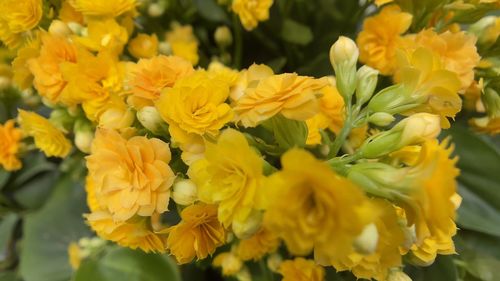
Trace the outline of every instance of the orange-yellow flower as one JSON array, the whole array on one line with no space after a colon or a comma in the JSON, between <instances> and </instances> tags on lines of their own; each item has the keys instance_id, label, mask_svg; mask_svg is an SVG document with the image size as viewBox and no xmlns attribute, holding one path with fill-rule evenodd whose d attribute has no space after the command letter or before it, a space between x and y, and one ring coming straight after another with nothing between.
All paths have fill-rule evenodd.
<instances>
[{"instance_id":1,"label":"orange-yellow flower","mask_svg":"<svg viewBox=\"0 0 500 281\"><path fill-rule=\"evenodd\" d=\"M40 95L49 101L55 104L60 102L60 95L67 83L63 78L60 67L63 62L76 62L77 58L76 52L76 47L68 40L66 38L51 34L45 33L41 35L42 45L40 51L40 55L33 59L28 60L29 69L34 74L34 85Z\"/></svg>"},{"instance_id":2,"label":"orange-yellow flower","mask_svg":"<svg viewBox=\"0 0 500 281\"><path fill-rule=\"evenodd\" d=\"M214 205L208 205L201 203L189 206L181 212L181 222L175 226L171 227L167 243L168 248L179 264L187 263L191 261L196 257L199 259L203 259L210 255L212 255L217 247L222 245L225 241L225 231L222 225L217 219L217 207Z\"/></svg>"},{"instance_id":3,"label":"orange-yellow flower","mask_svg":"<svg viewBox=\"0 0 500 281\"><path fill-rule=\"evenodd\" d=\"M295 73L284 73L286 74L274 75L264 78L256 83L249 84L243 95L236 100L233 108L237 116L237 120L242 123L244 127L253 127L279 113L283 114L286 118L291 119L304 121L313 116L319 112L319 105L318 98L320 90L328 84L327 79L316 79L306 76L300 76Z\"/></svg>"},{"instance_id":4,"label":"orange-yellow flower","mask_svg":"<svg viewBox=\"0 0 500 281\"><path fill-rule=\"evenodd\" d=\"M172 24L172 30L166 34L166 40L170 46L173 55L180 57L185 59L194 65L198 63L199 59L198 50L198 39L194 36L192 28L190 25L182 26L178 24Z\"/></svg>"},{"instance_id":5,"label":"orange-yellow flower","mask_svg":"<svg viewBox=\"0 0 500 281\"><path fill-rule=\"evenodd\" d=\"M171 159L170 149L167 143L155 138L150 139L141 136L137 136L126 139L115 131L107 129L98 129L94 140L92 144L91 153L87 158L87 165L90 176L95 185L95 193L100 206L104 206L104 210L108 211L113 221L126 221L135 215L144 216L149 216L167 211L171 187L175 178L174 173L168 165Z\"/></svg>"},{"instance_id":6,"label":"orange-yellow flower","mask_svg":"<svg viewBox=\"0 0 500 281\"><path fill-rule=\"evenodd\" d=\"M232 9L239 17L242 24L245 29L249 31L257 27L259 21L266 21L269 17L269 10L273 3L273 0L234 0L232 3Z\"/></svg>"},{"instance_id":7,"label":"orange-yellow flower","mask_svg":"<svg viewBox=\"0 0 500 281\"><path fill-rule=\"evenodd\" d=\"M70 4L75 8L75 10L87 16L115 17L127 12L134 10L137 4L137 0L69 0Z\"/></svg>"},{"instance_id":8,"label":"orange-yellow flower","mask_svg":"<svg viewBox=\"0 0 500 281\"><path fill-rule=\"evenodd\" d=\"M151 58L156 55L157 55L158 51L158 37L154 34L150 36L144 33L140 33L134 38L129 42L128 49L132 56L136 58Z\"/></svg>"},{"instance_id":9,"label":"orange-yellow flower","mask_svg":"<svg viewBox=\"0 0 500 281\"><path fill-rule=\"evenodd\" d=\"M10 48L18 47L22 40L21 33L28 31L37 26L42 16L42 0L27 0L23 1L9 0L2 0L0 3L0 11L2 11L0 15L0 41L2 41Z\"/></svg>"},{"instance_id":10,"label":"orange-yellow flower","mask_svg":"<svg viewBox=\"0 0 500 281\"><path fill-rule=\"evenodd\" d=\"M125 44L127 43L129 35L126 28L118 23L114 18L104 19L96 19L88 20L87 27L87 31L85 36L73 36L72 39L83 45L90 50L95 51L106 51L117 55L121 53Z\"/></svg>"},{"instance_id":11,"label":"orange-yellow flower","mask_svg":"<svg viewBox=\"0 0 500 281\"><path fill-rule=\"evenodd\" d=\"M129 101L134 107L139 108L152 105L160 96L161 91L168 87L173 87L176 81L193 73L194 71L191 63L179 57L171 56L165 56L161 55L148 59L141 59L135 64L131 65L129 70L130 76L128 83L132 95L129 97Z\"/></svg>"},{"instance_id":12,"label":"orange-yellow flower","mask_svg":"<svg viewBox=\"0 0 500 281\"><path fill-rule=\"evenodd\" d=\"M390 5L383 8L380 13L372 17L367 18L364 22L362 31L358 35L357 41L360 51L360 60L366 64L378 70L383 74L388 75L392 74L396 69L396 58L395 60L396 50L404 43L404 39L400 36L407 31L411 24L412 20L412 15L401 11L400 7L396 5Z\"/></svg>"},{"instance_id":13,"label":"orange-yellow flower","mask_svg":"<svg viewBox=\"0 0 500 281\"><path fill-rule=\"evenodd\" d=\"M325 280L325 272L324 268L318 265L314 261L305 259L300 257L293 260L289 260L285 261L280 265L279 272L283 277L282 281L321 281Z\"/></svg>"},{"instance_id":14,"label":"orange-yellow flower","mask_svg":"<svg viewBox=\"0 0 500 281\"><path fill-rule=\"evenodd\" d=\"M12 171L17 170L21 168L22 164L18 157L18 155L20 148L22 136L22 131L14 127L14 120L8 120L4 125L0 124L0 166L8 171Z\"/></svg>"},{"instance_id":15,"label":"orange-yellow flower","mask_svg":"<svg viewBox=\"0 0 500 281\"><path fill-rule=\"evenodd\" d=\"M32 86L33 81L34 77L30 70L28 62L30 59L38 57L40 54L40 40L37 35L37 38L31 41L17 51L17 56L12 62L13 75L14 73L13 79L18 87L24 90Z\"/></svg>"},{"instance_id":16,"label":"orange-yellow flower","mask_svg":"<svg viewBox=\"0 0 500 281\"><path fill-rule=\"evenodd\" d=\"M274 252L278 248L280 241L277 235L263 225L254 235L253 234L250 238L241 240L237 247L237 253L240 258L245 261L252 260L256 261L261 259L267 254Z\"/></svg>"},{"instance_id":17,"label":"orange-yellow flower","mask_svg":"<svg viewBox=\"0 0 500 281\"><path fill-rule=\"evenodd\" d=\"M22 110L19 110L18 121L24 134L34 138L35 146L41 150L48 157L66 157L69 153L72 147L70 141L65 137L63 133L43 117L35 113Z\"/></svg>"}]
</instances>

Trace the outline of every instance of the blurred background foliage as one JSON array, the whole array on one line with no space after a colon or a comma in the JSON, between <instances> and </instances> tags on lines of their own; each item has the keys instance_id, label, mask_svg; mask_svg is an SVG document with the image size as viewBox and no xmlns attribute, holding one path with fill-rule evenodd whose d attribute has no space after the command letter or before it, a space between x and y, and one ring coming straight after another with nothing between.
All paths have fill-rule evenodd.
<instances>
[{"instance_id":1,"label":"blurred background foliage","mask_svg":"<svg viewBox=\"0 0 500 281\"><path fill-rule=\"evenodd\" d=\"M179 267L166 255L147 254L108 244L100 253L85 260L76 273L69 267L68 244L93 235L82 219L87 210L83 185L85 173L83 154L74 154L66 160L46 159L40 152L33 152L23 158L23 169L12 174L0 169L0 281L104 281L127 280L134 281L223 280L219 272L202 263ZM137 29L144 33L155 33L161 38L162 34L173 21L192 25L199 41L200 66L207 66L213 57L219 57L224 54L214 41L213 36L215 29L222 25L228 26L233 34L234 42L229 53L231 63L234 68L247 67L253 63L264 63L272 67L275 72L297 72L303 75L321 76L333 74L328 57L329 47L340 34L354 38L367 12L368 2L339 0L276 0L271 10L270 20L262 23L252 32L244 31L236 16L213 0L168 0L165 14L160 17L139 16L136 20ZM466 280L500 281L500 178L500 138L476 134L466 125L467 113L462 113L457 119L452 128L443 132L443 137L452 136L460 170L459 192L463 199L458 215L459 232L455 239L458 255L439 257L433 265L425 268L408 267L404 268L415 281ZM8 88L0 91L0 123L14 117L18 107L30 107L15 88ZM336 273L330 269L327 273L327 280L356 280L350 273ZM259 268L264 264L252 264L253 280L278 280L278 276L261 276ZM387 86L391 81L382 79L381 86ZM43 114L45 109L36 108ZM52 1L55 6L59 1Z\"/></svg>"}]
</instances>

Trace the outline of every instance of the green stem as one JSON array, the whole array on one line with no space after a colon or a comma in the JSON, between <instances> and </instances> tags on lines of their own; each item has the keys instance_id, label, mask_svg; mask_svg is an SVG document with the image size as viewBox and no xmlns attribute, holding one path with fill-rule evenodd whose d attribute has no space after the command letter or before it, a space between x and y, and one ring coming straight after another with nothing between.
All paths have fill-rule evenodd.
<instances>
[{"instance_id":1,"label":"green stem","mask_svg":"<svg viewBox=\"0 0 500 281\"><path fill-rule=\"evenodd\" d=\"M233 64L236 69L240 69L241 65L242 57L243 42L241 25L238 17L235 13L233 16L233 26L235 35L235 39L234 60L234 64Z\"/></svg>"},{"instance_id":2,"label":"green stem","mask_svg":"<svg viewBox=\"0 0 500 281\"><path fill-rule=\"evenodd\" d=\"M350 98L346 103L347 106L346 111L346 118L344 124L344 125L339 133L335 138L335 139L330 148L329 157L329 158L333 157L337 155L346 139L349 135L353 127L353 115L351 102Z\"/></svg>"}]
</instances>

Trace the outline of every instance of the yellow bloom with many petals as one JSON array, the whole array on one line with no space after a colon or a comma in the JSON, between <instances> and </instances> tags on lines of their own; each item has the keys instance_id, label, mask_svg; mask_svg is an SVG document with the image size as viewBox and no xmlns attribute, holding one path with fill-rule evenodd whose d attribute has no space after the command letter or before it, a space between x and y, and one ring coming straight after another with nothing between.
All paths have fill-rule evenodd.
<instances>
[{"instance_id":1,"label":"yellow bloom with many petals","mask_svg":"<svg viewBox=\"0 0 500 281\"><path fill-rule=\"evenodd\" d=\"M276 251L280 243L278 236L270 230L267 227L263 226L254 234L250 238L241 240L238 244L237 249L237 253L240 258L245 261L252 260L256 261L261 259L267 254L274 253L272 252Z\"/></svg>"},{"instance_id":2,"label":"yellow bloom with many petals","mask_svg":"<svg viewBox=\"0 0 500 281\"><path fill-rule=\"evenodd\" d=\"M13 73L14 74L13 79L18 87L24 90L32 86L33 81L34 77L29 67L28 61L39 56L40 54L40 45L41 43L39 38L35 38L37 39L32 40L24 46L18 50L16 58L12 61L12 65Z\"/></svg>"},{"instance_id":3,"label":"yellow bloom with many petals","mask_svg":"<svg viewBox=\"0 0 500 281\"><path fill-rule=\"evenodd\" d=\"M172 31L166 33L166 40L170 46L173 55L183 58L195 65L199 62L198 49L198 41L194 35L191 25L182 26L178 24L172 24Z\"/></svg>"},{"instance_id":4,"label":"yellow bloom with many petals","mask_svg":"<svg viewBox=\"0 0 500 281\"><path fill-rule=\"evenodd\" d=\"M8 171L12 171L17 170L21 168L22 164L18 157L19 152L21 143L22 135L22 131L14 127L14 120L8 120L4 125L0 124L0 166L4 169Z\"/></svg>"},{"instance_id":5,"label":"yellow bloom with many petals","mask_svg":"<svg viewBox=\"0 0 500 281\"><path fill-rule=\"evenodd\" d=\"M449 236L443 235L439 235L437 236L431 236L426 238L421 242L417 246L417 244L412 245L410 249L409 260L412 263L419 266L428 266L432 264L435 260L438 254L445 255L449 255L456 254L453 240Z\"/></svg>"},{"instance_id":6,"label":"yellow bloom with many petals","mask_svg":"<svg viewBox=\"0 0 500 281\"><path fill-rule=\"evenodd\" d=\"M298 149L291 149L282 156L282 170L271 175L264 191L259 193L262 197L260 202L266 210L264 221L270 229L283 239L291 253L297 255L308 255L313 249L317 261L323 264L329 264L331 259L345 255L351 251L354 238L360 234L364 227L375 219L376 214L371 210L369 201L360 188L346 178L338 175L326 164L316 159L308 152Z\"/></svg>"},{"instance_id":7,"label":"yellow bloom with many petals","mask_svg":"<svg viewBox=\"0 0 500 281\"><path fill-rule=\"evenodd\" d=\"M289 260L285 261L280 265L279 272L283 277L282 281L321 281L325 280L325 272L324 268L318 265L312 260L307 260L303 258L296 258L293 260Z\"/></svg>"},{"instance_id":8,"label":"yellow bloom with many petals","mask_svg":"<svg viewBox=\"0 0 500 281\"><path fill-rule=\"evenodd\" d=\"M412 15L408 13L402 12L398 5L391 5L383 8L379 14L368 18L364 21L362 30L357 37L357 41L360 51L360 61L378 70L383 74L388 75L392 74L396 69L396 61L395 59L396 51L404 42L401 35L407 31L411 24L412 20Z\"/></svg>"},{"instance_id":9,"label":"yellow bloom with many petals","mask_svg":"<svg viewBox=\"0 0 500 281\"><path fill-rule=\"evenodd\" d=\"M69 0L70 4L74 7L76 11L80 12L86 16L115 17L130 11L133 11L137 5L137 0Z\"/></svg>"},{"instance_id":10,"label":"yellow bloom with many petals","mask_svg":"<svg viewBox=\"0 0 500 281\"><path fill-rule=\"evenodd\" d=\"M181 222L175 226L171 227L167 243L168 248L179 264L184 264L190 262L196 257L199 259L203 259L210 255L212 255L217 247L222 245L225 241L225 231L222 225L217 219L217 207L214 205L208 205L201 203L189 206L181 212Z\"/></svg>"},{"instance_id":11,"label":"yellow bloom with many petals","mask_svg":"<svg viewBox=\"0 0 500 281\"><path fill-rule=\"evenodd\" d=\"M87 165L90 176L95 185L95 194L100 206L104 206L104 210L108 211L113 221L126 221L135 215L144 216L150 216L156 213L160 214L167 211L171 187L175 178L174 173L168 165L171 159L170 149L167 143L155 138L150 139L141 136L137 136L126 139L115 131L107 129L99 129L92 144L91 153L87 158Z\"/></svg>"},{"instance_id":12,"label":"yellow bloom with many petals","mask_svg":"<svg viewBox=\"0 0 500 281\"><path fill-rule=\"evenodd\" d=\"M121 26L115 19L111 18L106 20L96 19L88 20L86 36L73 36L72 38L77 42L81 44L90 50L95 51L106 51L117 55L121 53L125 44L128 42L128 33L126 27Z\"/></svg>"},{"instance_id":13,"label":"yellow bloom with many petals","mask_svg":"<svg viewBox=\"0 0 500 281\"><path fill-rule=\"evenodd\" d=\"M358 278L371 280L373 278L381 281L385 281L389 273L391 268L398 267L402 265L402 258L399 249L400 245L406 240L401 226L398 221L398 217L394 206L383 199L374 199L372 206L380 211L380 215L375 222L378 234L378 239L376 251L370 254L362 254L354 251L351 253L332 262L332 264L337 271L350 270Z\"/></svg>"},{"instance_id":14,"label":"yellow bloom with many petals","mask_svg":"<svg viewBox=\"0 0 500 281\"><path fill-rule=\"evenodd\" d=\"M23 110L19 110L18 121L24 134L33 137L35 142L35 146L41 150L48 157L66 157L69 153L71 149L71 144L68 139L66 139L63 133L43 117L33 112L28 112Z\"/></svg>"},{"instance_id":15,"label":"yellow bloom with many petals","mask_svg":"<svg viewBox=\"0 0 500 281\"><path fill-rule=\"evenodd\" d=\"M421 30L416 36L409 36L415 44L409 45L413 48L423 47L431 50L441 59L444 69L451 71L457 74L461 83L461 89L466 89L472 82L474 78L474 68L478 65L480 58L475 45L477 39L472 35L467 34L464 32L452 32L448 31L439 34L431 29Z\"/></svg>"},{"instance_id":16,"label":"yellow bloom with many petals","mask_svg":"<svg viewBox=\"0 0 500 281\"><path fill-rule=\"evenodd\" d=\"M158 54L158 37L154 34L150 36L148 34L140 33L134 38L129 42L128 51L136 58L151 58Z\"/></svg>"},{"instance_id":17,"label":"yellow bloom with many petals","mask_svg":"<svg viewBox=\"0 0 500 281\"><path fill-rule=\"evenodd\" d=\"M0 15L0 41L3 41L8 47L13 48L17 47L22 42L21 33L28 31L37 26L42 17L42 0L27 0L23 1L7 0L0 1L0 11L3 11Z\"/></svg>"},{"instance_id":18,"label":"yellow bloom with many petals","mask_svg":"<svg viewBox=\"0 0 500 281\"><path fill-rule=\"evenodd\" d=\"M171 56L165 56L161 55L148 59L141 59L135 64L129 65L129 72L128 85L130 88L131 95L128 100L134 107L139 108L152 105L160 96L161 91L168 87L173 87L176 81L193 73L194 70L191 64L187 61L179 57Z\"/></svg>"},{"instance_id":19,"label":"yellow bloom with many petals","mask_svg":"<svg viewBox=\"0 0 500 281\"><path fill-rule=\"evenodd\" d=\"M60 102L60 96L67 83L63 78L61 70L61 64L64 62L77 62L76 47L70 41L63 37L46 33L41 35L41 39L42 45L40 51L40 55L35 58L28 60L28 65L30 70L34 77L34 86L42 97L55 104Z\"/></svg>"},{"instance_id":20,"label":"yellow bloom with many petals","mask_svg":"<svg viewBox=\"0 0 500 281\"><path fill-rule=\"evenodd\" d=\"M249 84L249 87L245 89L243 96L236 100L233 108L237 116L237 120L242 123L244 127L253 127L279 113L283 114L288 119L305 121L319 112L319 103L318 98L320 90L328 84L327 78L317 79L306 76L300 76L295 73L284 73L286 74L274 75L264 78L256 83Z\"/></svg>"},{"instance_id":21,"label":"yellow bloom with many petals","mask_svg":"<svg viewBox=\"0 0 500 281\"><path fill-rule=\"evenodd\" d=\"M232 3L232 9L239 17L242 24L245 29L249 31L257 27L259 21L264 21L268 20L269 16L269 10L273 3L273 0L234 0Z\"/></svg>"},{"instance_id":22,"label":"yellow bloom with many petals","mask_svg":"<svg viewBox=\"0 0 500 281\"><path fill-rule=\"evenodd\" d=\"M235 221L243 223L248 219L252 211L255 207L255 196L259 191L263 178L263 161L259 155L251 148L243 134L233 129L227 129L221 133L216 144L208 142L206 142L205 157L192 164L188 172L189 177L196 183L198 190L198 195L201 201L212 204L218 204L218 220L227 228Z\"/></svg>"}]
</instances>

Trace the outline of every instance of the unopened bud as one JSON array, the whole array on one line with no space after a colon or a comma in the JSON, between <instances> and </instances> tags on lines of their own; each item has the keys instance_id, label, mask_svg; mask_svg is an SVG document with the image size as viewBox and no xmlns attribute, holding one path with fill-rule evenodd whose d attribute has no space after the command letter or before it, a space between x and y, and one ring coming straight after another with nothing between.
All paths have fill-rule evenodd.
<instances>
[{"instance_id":1,"label":"unopened bud","mask_svg":"<svg viewBox=\"0 0 500 281\"><path fill-rule=\"evenodd\" d=\"M99 118L99 125L104 128L113 129L122 129L130 127L134 121L135 117L133 113L130 109L126 108L108 108Z\"/></svg>"},{"instance_id":2,"label":"unopened bud","mask_svg":"<svg viewBox=\"0 0 500 281\"><path fill-rule=\"evenodd\" d=\"M342 35L332 46L330 50L330 61L335 71L337 86L338 89L345 101L349 101L356 88L356 65L359 54L359 51L354 41Z\"/></svg>"},{"instance_id":3,"label":"unopened bud","mask_svg":"<svg viewBox=\"0 0 500 281\"><path fill-rule=\"evenodd\" d=\"M76 131L75 133L75 137L74 141L77 148L81 151L85 153L89 154L91 150L91 146L94 136L93 132L91 131Z\"/></svg>"},{"instance_id":4,"label":"unopened bud","mask_svg":"<svg viewBox=\"0 0 500 281\"><path fill-rule=\"evenodd\" d=\"M151 17L159 17L165 12L166 8L166 6L161 4L162 3L151 3L148 8L148 15Z\"/></svg>"},{"instance_id":5,"label":"unopened bud","mask_svg":"<svg viewBox=\"0 0 500 281\"><path fill-rule=\"evenodd\" d=\"M365 103L370 99L373 94L377 84L379 72L371 67L364 65L357 72L357 81L356 94L357 104L361 105Z\"/></svg>"},{"instance_id":6,"label":"unopened bud","mask_svg":"<svg viewBox=\"0 0 500 281\"><path fill-rule=\"evenodd\" d=\"M270 255L267 260L267 265L269 269L273 272L278 272L282 262L283 262L283 260L282 256L278 253L274 253Z\"/></svg>"},{"instance_id":7,"label":"unopened bud","mask_svg":"<svg viewBox=\"0 0 500 281\"><path fill-rule=\"evenodd\" d=\"M128 50L133 57L138 58L150 58L158 54L158 37L154 34L150 36L146 34L140 33L134 38L129 42Z\"/></svg>"},{"instance_id":8,"label":"unopened bud","mask_svg":"<svg viewBox=\"0 0 500 281\"><path fill-rule=\"evenodd\" d=\"M232 222L232 229L236 236L240 239L247 239L249 238L259 230L262 224L262 219L263 217L262 212L256 210L252 210L252 211L246 220L241 222L236 220Z\"/></svg>"},{"instance_id":9,"label":"unopened bud","mask_svg":"<svg viewBox=\"0 0 500 281\"><path fill-rule=\"evenodd\" d=\"M167 124L163 120L160 115L156 107L150 106L145 106L137 112L137 117L139 121L144 127L150 131L155 134L160 135L168 131Z\"/></svg>"},{"instance_id":10,"label":"unopened bud","mask_svg":"<svg viewBox=\"0 0 500 281\"><path fill-rule=\"evenodd\" d=\"M71 32L77 35L83 35L84 29L84 28L81 24L74 22L70 22L68 23L67 24L68 28L72 31Z\"/></svg>"},{"instance_id":11,"label":"unopened bud","mask_svg":"<svg viewBox=\"0 0 500 281\"><path fill-rule=\"evenodd\" d=\"M216 29L216 30L214 34L214 37L216 44L222 48L224 48L231 45L233 40L232 35L230 29L226 26L221 26Z\"/></svg>"},{"instance_id":12,"label":"unopened bud","mask_svg":"<svg viewBox=\"0 0 500 281\"><path fill-rule=\"evenodd\" d=\"M397 146L401 147L409 145L417 144L427 139L431 139L436 138L439 134L441 130L440 123L440 116L427 113L416 113L405 119L399 123L394 127L395 130L402 129L403 132L401 137L400 144Z\"/></svg>"},{"instance_id":13,"label":"unopened bud","mask_svg":"<svg viewBox=\"0 0 500 281\"><path fill-rule=\"evenodd\" d=\"M216 256L213 261L213 265L217 267L222 267L222 274L225 276L233 276L239 272L242 269L243 263L240 258L231 252L225 252L227 253L222 253Z\"/></svg>"},{"instance_id":14,"label":"unopened bud","mask_svg":"<svg viewBox=\"0 0 500 281\"><path fill-rule=\"evenodd\" d=\"M392 115L388 113L382 112L377 112L373 114L368 118L368 120L369 122L378 126L386 126L392 123L395 119L396 118Z\"/></svg>"},{"instance_id":15,"label":"unopened bud","mask_svg":"<svg viewBox=\"0 0 500 281\"><path fill-rule=\"evenodd\" d=\"M357 252L367 255L375 252L377 247L379 237L376 225L373 223L366 225L359 236L354 240L354 244L353 245Z\"/></svg>"},{"instance_id":16,"label":"unopened bud","mask_svg":"<svg viewBox=\"0 0 500 281\"><path fill-rule=\"evenodd\" d=\"M488 115L489 116L494 118L496 117L500 117L500 96L494 89L490 88L486 88L482 97L483 105L484 103L486 111Z\"/></svg>"},{"instance_id":17,"label":"unopened bud","mask_svg":"<svg viewBox=\"0 0 500 281\"><path fill-rule=\"evenodd\" d=\"M173 187L173 192L172 197L174 201L175 202L180 205L185 206L193 204L197 199L197 188L196 184L192 181L188 179L184 179L176 182Z\"/></svg>"},{"instance_id":18,"label":"unopened bud","mask_svg":"<svg viewBox=\"0 0 500 281\"><path fill-rule=\"evenodd\" d=\"M389 274L387 278L387 281L412 281L412 279L405 273L400 270L392 270Z\"/></svg>"},{"instance_id":19,"label":"unopened bud","mask_svg":"<svg viewBox=\"0 0 500 281\"><path fill-rule=\"evenodd\" d=\"M171 55L172 53L172 49L169 43L164 41L159 43L159 53L165 55Z\"/></svg>"},{"instance_id":20,"label":"unopened bud","mask_svg":"<svg viewBox=\"0 0 500 281\"><path fill-rule=\"evenodd\" d=\"M52 34L62 36L64 37L69 35L73 32L72 31L68 26L67 24L62 21L58 20L53 20L50 26L49 27L49 32Z\"/></svg>"}]
</instances>

